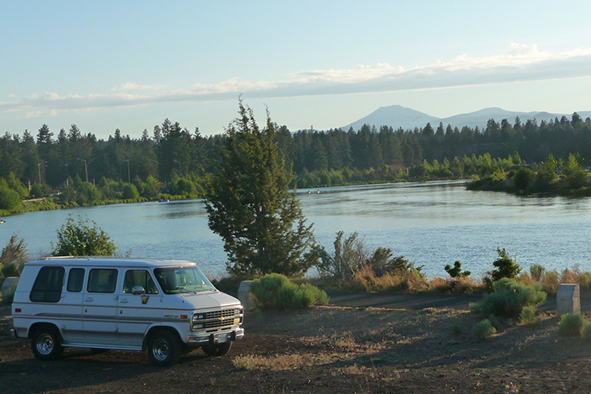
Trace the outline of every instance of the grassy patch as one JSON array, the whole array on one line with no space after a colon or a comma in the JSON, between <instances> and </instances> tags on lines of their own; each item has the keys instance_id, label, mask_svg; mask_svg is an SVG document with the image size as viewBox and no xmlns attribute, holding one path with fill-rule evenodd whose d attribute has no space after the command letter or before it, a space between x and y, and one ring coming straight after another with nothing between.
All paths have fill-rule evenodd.
<instances>
[{"instance_id":1,"label":"grassy patch","mask_svg":"<svg viewBox=\"0 0 591 394\"><path fill-rule=\"evenodd\" d=\"M238 356L232 362L236 368L251 371L255 370L278 371L282 371L298 369L303 367L322 364L330 361L326 356L314 354L289 354L285 355L261 356L254 355Z\"/></svg>"}]
</instances>

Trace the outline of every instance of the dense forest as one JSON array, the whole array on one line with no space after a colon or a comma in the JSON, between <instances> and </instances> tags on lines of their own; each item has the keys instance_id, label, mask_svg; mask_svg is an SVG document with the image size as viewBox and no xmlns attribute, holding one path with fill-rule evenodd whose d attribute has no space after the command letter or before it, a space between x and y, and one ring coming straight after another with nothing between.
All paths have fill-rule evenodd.
<instances>
[{"instance_id":1,"label":"dense forest","mask_svg":"<svg viewBox=\"0 0 591 394\"><path fill-rule=\"evenodd\" d=\"M367 182L389 182L399 180L462 177L476 175L482 178L519 164L541 163L551 155L557 159L567 159L572 153L583 167L591 157L591 119L583 119L575 112L570 119L566 117L538 124L535 120L527 120L524 124L517 118L511 123L505 118L499 123L490 118L485 129L427 124L422 128L411 130L364 126L358 130L331 129L327 131L303 130L292 132L286 127L276 125L276 139L295 175L293 186L301 188ZM35 135L26 130L22 135L6 133L0 139L0 190L9 189L19 194L20 198L45 196L60 190L62 202L77 205L89 204L98 200L156 198L163 195L200 195L205 174L215 171L217 147L226 136L202 136L198 129L191 131L167 119L162 124L155 126L151 134L146 129L138 139L122 135L118 128L107 140L99 139L92 133L85 133L74 125L55 134L44 124ZM0 205L7 197L0 192Z\"/></svg>"}]
</instances>

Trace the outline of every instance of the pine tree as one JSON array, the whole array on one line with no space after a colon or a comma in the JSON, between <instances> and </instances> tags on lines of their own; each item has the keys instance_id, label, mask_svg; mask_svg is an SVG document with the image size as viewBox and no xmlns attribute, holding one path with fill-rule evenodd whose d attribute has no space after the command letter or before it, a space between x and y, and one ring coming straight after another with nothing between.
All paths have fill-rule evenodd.
<instances>
[{"instance_id":1,"label":"pine tree","mask_svg":"<svg viewBox=\"0 0 591 394\"><path fill-rule=\"evenodd\" d=\"M206 193L206 206L209 216L209 228L223 238L225 250L230 258L226 268L231 274L242 277L251 277L271 273L278 273L290 276L304 274L318 259L318 247L313 239L312 225L307 225L295 193L288 190L292 177L291 168L286 169L284 156L274 141L275 127L267 113L267 126L263 131L258 128L251 109L239 101L239 116L227 130L225 139L219 150L216 171L210 176Z\"/></svg>"}]
</instances>

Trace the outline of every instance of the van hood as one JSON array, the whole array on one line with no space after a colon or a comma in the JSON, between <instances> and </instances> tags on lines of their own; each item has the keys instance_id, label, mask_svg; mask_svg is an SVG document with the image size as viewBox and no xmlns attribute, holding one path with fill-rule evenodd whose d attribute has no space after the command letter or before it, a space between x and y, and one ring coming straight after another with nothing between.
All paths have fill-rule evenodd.
<instances>
[{"instance_id":1,"label":"van hood","mask_svg":"<svg viewBox=\"0 0 591 394\"><path fill-rule=\"evenodd\" d=\"M178 303L180 308L203 309L217 309L232 306L236 306L241 304L239 300L227 294L220 292L203 292L205 293L189 294L183 294L178 296Z\"/></svg>"}]
</instances>

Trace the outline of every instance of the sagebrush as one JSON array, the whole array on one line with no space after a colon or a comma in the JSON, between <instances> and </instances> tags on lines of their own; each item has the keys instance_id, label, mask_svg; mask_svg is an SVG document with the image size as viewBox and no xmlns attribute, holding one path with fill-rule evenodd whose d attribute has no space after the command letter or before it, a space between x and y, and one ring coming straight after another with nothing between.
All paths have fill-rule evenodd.
<instances>
[{"instance_id":1,"label":"sagebrush","mask_svg":"<svg viewBox=\"0 0 591 394\"><path fill-rule=\"evenodd\" d=\"M586 321L583 315L577 314L567 313L561 317L558 330L558 334L562 336L580 336L586 324Z\"/></svg>"},{"instance_id":2,"label":"sagebrush","mask_svg":"<svg viewBox=\"0 0 591 394\"><path fill-rule=\"evenodd\" d=\"M505 278L498 281L493 284L493 292L489 294L485 294L482 302L475 305L471 305L471 310L478 312L484 317L495 316L509 319L515 319L519 318L524 307L536 307L544 302L547 296L541 289L541 285L537 284L531 285L525 285L513 279Z\"/></svg>"},{"instance_id":3,"label":"sagebrush","mask_svg":"<svg viewBox=\"0 0 591 394\"><path fill-rule=\"evenodd\" d=\"M283 310L306 308L316 305L324 305L328 304L328 297L326 293L318 288L308 283L304 283L299 285L290 281L286 276L278 274L269 274L253 281L250 286L250 290L256 298L258 305L264 308Z\"/></svg>"}]
</instances>

